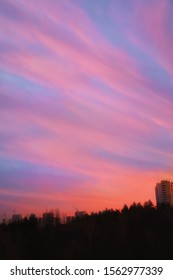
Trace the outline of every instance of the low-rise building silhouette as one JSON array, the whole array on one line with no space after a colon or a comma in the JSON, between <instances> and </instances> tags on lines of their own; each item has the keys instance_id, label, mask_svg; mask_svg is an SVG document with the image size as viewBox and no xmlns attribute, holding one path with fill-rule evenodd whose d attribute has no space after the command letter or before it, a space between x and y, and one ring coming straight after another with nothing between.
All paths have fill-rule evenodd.
<instances>
[{"instance_id":1,"label":"low-rise building silhouette","mask_svg":"<svg viewBox=\"0 0 173 280\"><path fill-rule=\"evenodd\" d=\"M43 225L46 226L50 226L54 225L54 223L55 221L53 212L45 212L47 213L43 213Z\"/></svg>"},{"instance_id":2,"label":"low-rise building silhouette","mask_svg":"<svg viewBox=\"0 0 173 280\"><path fill-rule=\"evenodd\" d=\"M18 222L22 220L22 215L20 214L13 214L12 217L12 222Z\"/></svg>"},{"instance_id":3,"label":"low-rise building silhouette","mask_svg":"<svg viewBox=\"0 0 173 280\"><path fill-rule=\"evenodd\" d=\"M85 211L76 211L75 213L75 217L78 218L80 218L86 215L88 213Z\"/></svg>"}]
</instances>

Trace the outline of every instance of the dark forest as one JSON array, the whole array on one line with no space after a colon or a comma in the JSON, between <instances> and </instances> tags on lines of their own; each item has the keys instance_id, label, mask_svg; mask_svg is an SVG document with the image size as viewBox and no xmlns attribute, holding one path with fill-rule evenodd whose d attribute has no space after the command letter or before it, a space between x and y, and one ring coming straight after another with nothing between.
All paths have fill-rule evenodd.
<instances>
[{"instance_id":1,"label":"dark forest","mask_svg":"<svg viewBox=\"0 0 173 280\"><path fill-rule=\"evenodd\" d=\"M86 214L81 217L71 217L62 222L59 216L47 215L47 220L39 219L33 214L28 218L26 217L16 222L5 223L5 221L0 224L0 259L40 259L38 260L47 259L79 259L83 260L92 259L127 259L173 259L173 208L168 205L160 205L155 207L151 201L147 201L142 205L139 203L134 203L128 207L126 205L120 210L106 209L97 213Z\"/></svg>"}]
</instances>

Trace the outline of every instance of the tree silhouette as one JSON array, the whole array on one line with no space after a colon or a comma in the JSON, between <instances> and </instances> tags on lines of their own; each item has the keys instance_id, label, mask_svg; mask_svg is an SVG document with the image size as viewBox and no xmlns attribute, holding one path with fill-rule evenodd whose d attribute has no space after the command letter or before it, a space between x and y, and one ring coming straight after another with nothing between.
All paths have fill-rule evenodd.
<instances>
[{"instance_id":1,"label":"tree silhouette","mask_svg":"<svg viewBox=\"0 0 173 280\"><path fill-rule=\"evenodd\" d=\"M149 200L142 205L134 202L128 207L126 204L121 210L106 209L97 213L86 214L80 217L73 217L69 219L64 219L62 224L60 217L59 212L47 212L43 214L43 218L37 218L35 214L31 214L28 219L26 216L22 220L14 222L14 221L7 224L3 222L0 225L0 259L168 259L172 259L173 246L172 242L173 230L173 208L168 205L159 205L156 208L150 200Z\"/></svg>"}]
</instances>

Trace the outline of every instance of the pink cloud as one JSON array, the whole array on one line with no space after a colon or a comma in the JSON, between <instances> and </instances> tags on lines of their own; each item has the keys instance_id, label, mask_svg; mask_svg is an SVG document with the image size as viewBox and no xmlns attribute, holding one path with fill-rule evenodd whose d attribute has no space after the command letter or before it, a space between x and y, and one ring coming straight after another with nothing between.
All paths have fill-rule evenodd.
<instances>
[{"instance_id":1,"label":"pink cloud","mask_svg":"<svg viewBox=\"0 0 173 280\"><path fill-rule=\"evenodd\" d=\"M172 49L172 45L173 41L170 35L171 25L169 14L171 16L170 1L168 0L164 1L157 1L157 6L154 0L150 5L145 5L139 4L138 7L140 11L136 20L138 21L138 31L141 32L142 36L136 36L132 33L127 35L130 41L140 48L142 50L148 53L154 59L171 75L173 70L172 65L173 60Z\"/></svg>"},{"instance_id":2,"label":"pink cloud","mask_svg":"<svg viewBox=\"0 0 173 280\"><path fill-rule=\"evenodd\" d=\"M69 211L69 201L73 202L81 209L85 207L91 211L99 210L104 207L121 207L123 203L129 203L140 200L154 199L153 189L160 172L165 176L171 176L170 169L172 165L172 150L164 146L171 144L172 122L172 104L162 93L162 87L154 83L141 69L141 62L127 49L111 44L98 30L96 26L82 9L68 1L49 2L45 1L17 1L13 5L21 5L20 14L16 19L3 16L0 21L4 31L1 35L2 40L9 48L4 48L1 54L1 68L9 78L1 84L1 119L0 130L4 136L4 144L0 156L10 159L24 160L32 164L52 167L81 175L87 175L91 179L80 185L75 180L69 183L72 189L64 190L53 189L55 181L50 176L41 178L37 189L42 188L43 194L37 193L32 205L36 208L40 199L50 205L59 204L64 211ZM144 37L137 38L127 30L124 31L128 38L144 52L151 54L158 63L171 75L172 67L171 39L168 38L165 25L167 9L167 1L162 4L160 0L156 13L154 6L143 6L140 13L140 19L136 16L139 25L137 29L141 30ZM0 187L3 195L20 196L20 206L24 207L22 201L30 203L35 194L29 191L24 194L17 191L8 191ZM163 166L154 168L161 159ZM35 90L30 84L36 85L40 88ZM147 170L147 164L152 165L150 171ZM6 37L6 33L10 35L9 43ZM165 140L164 135L169 135L169 140ZM11 200L11 205L15 205L15 201ZM159 32L154 31L159 25ZM36 178L31 179L31 185ZM148 44L144 44L146 37ZM47 196L48 190L52 193Z\"/></svg>"}]
</instances>

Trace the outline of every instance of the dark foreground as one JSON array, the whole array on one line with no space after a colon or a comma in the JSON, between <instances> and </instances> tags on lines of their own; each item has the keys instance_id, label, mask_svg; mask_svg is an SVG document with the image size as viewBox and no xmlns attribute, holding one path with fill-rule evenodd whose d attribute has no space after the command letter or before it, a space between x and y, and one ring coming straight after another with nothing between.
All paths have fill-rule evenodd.
<instances>
[{"instance_id":1,"label":"dark foreground","mask_svg":"<svg viewBox=\"0 0 173 280\"><path fill-rule=\"evenodd\" d=\"M70 220L62 224L57 216L44 222L33 215L18 222L6 224L2 223L0 226L0 259L92 259L173 259L173 208L162 205L156 209L152 204L150 201L143 205L135 203L128 208L125 205L122 211L114 210L106 210Z\"/></svg>"}]
</instances>

